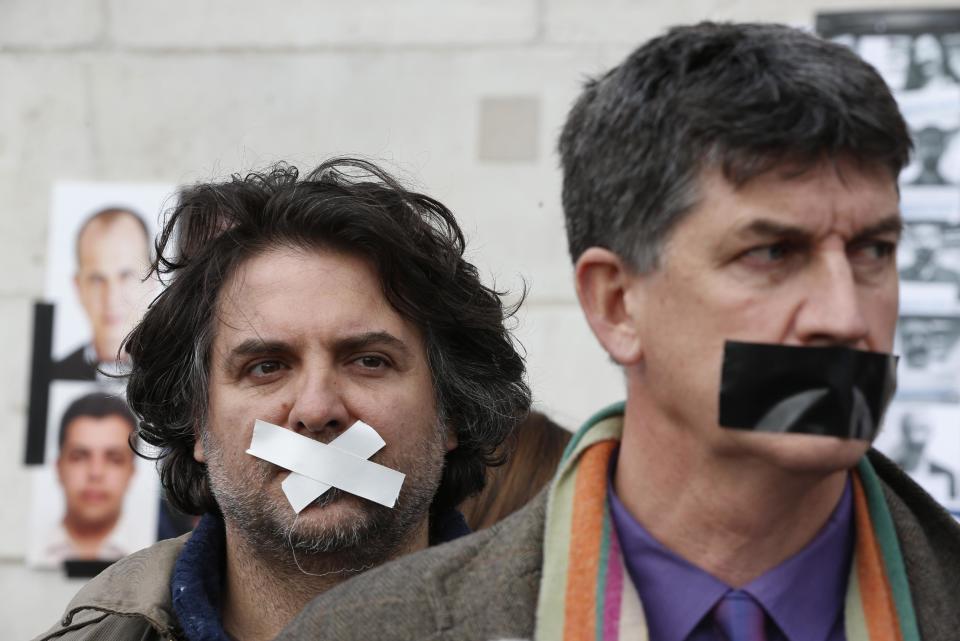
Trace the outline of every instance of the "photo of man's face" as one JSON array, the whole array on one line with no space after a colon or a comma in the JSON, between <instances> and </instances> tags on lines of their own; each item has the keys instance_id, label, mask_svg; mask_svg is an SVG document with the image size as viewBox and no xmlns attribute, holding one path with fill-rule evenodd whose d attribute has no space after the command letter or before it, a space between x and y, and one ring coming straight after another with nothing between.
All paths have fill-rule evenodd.
<instances>
[{"instance_id":1,"label":"photo of man's face","mask_svg":"<svg viewBox=\"0 0 960 641\"><path fill-rule=\"evenodd\" d=\"M92 331L92 342L98 362L110 362L116 359L122 341L142 312L143 299L150 284L143 281L149 265L148 235L142 222L130 212L122 210L106 210L95 215L82 227L77 237L77 269L74 280L78 297L90 323Z\"/></svg>"},{"instance_id":2,"label":"photo of man's face","mask_svg":"<svg viewBox=\"0 0 960 641\"><path fill-rule=\"evenodd\" d=\"M121 398L100 393L94 393L80 398L69 407L62 420L59 454L56 463L57 478L63 490L65 509L62 526L73 545L72 558L99 558L101 544L108 538L121 516L125 497L135 470L133 452L128 442L134 428L133 419Z\"/></svg>"},{"instance_id":3,"label":"photo of man's face","mask_svg":"<svg viewBox=\"0 0 960 641\"><path fill-rule=\"evenodd\" d=\"M46 280L42 302L35 305L34 334L41 339L33 345L31 398L27 430L27 464L31 466L31 501L26 562L37 570L70 568L69 560L108 562L155 542L161 530L166 536L179 532L161 528L159 479L130 447L136 444L136 419L123 397L125 380L119 376L130 368L129 355L119 353L123 341L141 317L161 285L155 277L149 277L155 229L151 222L176 190L173 184L94 182L58 182L53 185L48 232ZM79 564L83 572L93 572L95 565Z\"/></svg>"},{"instance_id":4,"label":"photo of man's face","mask_svg":"<svg viewBox=\"0 0 960 641\"><path fill-rule=\"evenodd\" d=\"M66 520L82 527L98 526L115 523L121 512L124 496L134 471L133 454L127 443L131 427L124 419L114 415L101 418L81 417L74 419L68 427L67 436L57 464L59 478L64 490L67 507Z\"/></svg>"}]
</instances>

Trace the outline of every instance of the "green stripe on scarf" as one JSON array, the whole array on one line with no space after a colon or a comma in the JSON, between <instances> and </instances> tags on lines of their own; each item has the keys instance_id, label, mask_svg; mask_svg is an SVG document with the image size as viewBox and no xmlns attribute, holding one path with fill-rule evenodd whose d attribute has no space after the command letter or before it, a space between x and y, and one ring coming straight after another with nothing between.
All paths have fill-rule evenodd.
<instances>
[{"instance_id":1,"label":"green stripe on scarf","mask_svg":"<svg viewBox=\"0 0 960 641\"><path fill-rule=\"evenodd\" d=\"M865 456L858 465L859 474L867 500L875 534L883 556L887 577L890 583L900 624L903 641L921 641L902 554L892 518L889 511L878 476Z\"/></svg>"},{"instance_id":2,"label":"green stripe on scarf","mask_svg":"<svg viewBox=\"0 0 960 641\"><path fill-rule=\"evenodd\" d=\"M585 449L581 446L581 442L588 432L592 432L597 425L609 418L617 418L622 419L625 412L625 402L621 401L613 404L597 412L589 418L584 424L574 435L568 443L562 456L561 461L566 462L570 459L575 451ZM622 430L622 426L619 424L612 437L619 441L621 437ZM602 439L598 439L591 436L590 444ZM563 463L560 468L564 468Z\"/></svg>"},{"instance_id":3,"label":"green stripe on scarf","mask_svg":"<svg viewBox=\"0 0 960 641\"><path fill-rule=\"evenodd\" d=\"M605 516L603 523L602 542L599 566L600 570L596 587L596 610L601 613L605 612L605 608L607 577L610 548L610 530L612 526L611 519L609 516L609 509L606 505L604 509ZM595 616L595 639L603 639L605 621L603 616Z\"/></svg>"}]
</instances>

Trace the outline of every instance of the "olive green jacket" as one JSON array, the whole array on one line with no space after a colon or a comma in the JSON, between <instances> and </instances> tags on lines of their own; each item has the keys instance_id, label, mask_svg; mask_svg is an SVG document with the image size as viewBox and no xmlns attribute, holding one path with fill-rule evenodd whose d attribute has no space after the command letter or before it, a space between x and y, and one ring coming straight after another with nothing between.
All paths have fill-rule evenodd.
<instances>
[{"instance_id":1,"label":"olive green jacket","mask_svg":"<svg viewBox=\"0 0 960 641\"><path fill-rule=\"evenodd\" d=\"M542 544L547 493L542 493L530 505L494 527L450 543L403 558L363 574L314 599L275 641L306 641L310 640L363 641L369 640L476 641L532 638L542 563ZM900 542L923 641L957 641L960 620L960 525L896 466L874 450L869 457L880 479Z\"/></svg>"},{"instance_id":2,"label":"olive green jacket","mask_svg":"<svg viewBox=\"0 0 960 641\"><path fill-rule=\"evenodd\" d=\"M37 637L35 641L179 641L183 638L172 607L171 578L175 562L189 534L175 539L165 540L116 562L84 586L69 603L61 620L49 630Z\"/></svg>"}]
</instances>

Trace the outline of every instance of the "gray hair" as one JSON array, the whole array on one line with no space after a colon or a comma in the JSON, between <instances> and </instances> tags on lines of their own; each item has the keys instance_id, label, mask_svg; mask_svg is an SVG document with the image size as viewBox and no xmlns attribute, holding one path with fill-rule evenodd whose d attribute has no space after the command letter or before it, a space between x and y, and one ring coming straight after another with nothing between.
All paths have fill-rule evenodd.
<instances>
[{"instance_id":1,"label":"gray hair","mask_svg":"<svg viewBox=\"0 0 960 641\"><path fill-rule=\"evenodd\" d=\"M589 81L569 114L559 142L563 171L563 200L570 255L575 262L589 246L609 248L641 273L656 268L662 244L676 224L698 203L698 179L706 168L718 168L736 187L782 163L796 163L799 168L842 156L868 165L886 167L895 179L908 160L911 144L908 129L889 90L877 71L846 47L780 24L702 24L675 28L635 50L626 60L598 79Z\"/></svg>"}]
</instances>

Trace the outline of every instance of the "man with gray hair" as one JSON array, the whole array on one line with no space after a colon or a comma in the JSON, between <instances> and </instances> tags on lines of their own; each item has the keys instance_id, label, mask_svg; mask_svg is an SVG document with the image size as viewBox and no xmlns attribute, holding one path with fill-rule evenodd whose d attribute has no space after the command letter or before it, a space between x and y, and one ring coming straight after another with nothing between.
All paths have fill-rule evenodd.
<instances>
[{"instance_id":1,"label":"man with gray hair","mask_svg":"<svg viewBox=\"0 0 960 641\"><path fill-rule=\"evenodd\" d=\"M563 204L580 305L598 341L626 375L626 401L600 411L574 436L548 492L513 517L483 532L380 568L319 597L278 639L488 639L710 641L833 641L861 639L954 640L960 621L954 595L960 572L960 526L896 466L869 447L895 387L894 331L898 310L896 250L902 228L896 178L908 159L911 141L897 105L878 73L849 50L804 32L779 25L706 23L672 30L646 43L603 76L586 84L562 132Z\"/></svg>"}]
</instances>

